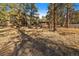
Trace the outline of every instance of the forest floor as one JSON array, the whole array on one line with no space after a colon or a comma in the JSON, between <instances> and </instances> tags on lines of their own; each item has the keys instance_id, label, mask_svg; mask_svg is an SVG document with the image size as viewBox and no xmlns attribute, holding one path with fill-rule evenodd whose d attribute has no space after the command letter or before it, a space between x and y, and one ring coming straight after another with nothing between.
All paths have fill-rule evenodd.
<instances>
[{"instance_id":1,"label":"forest floor","mask_svg":"<svg viewBox=\"0 0 79 59\"><path fill-rule=\"evenodd\" d=\"M65 55L63 56L68 55L74 55L72 56L77 55L79 55L79 28L58 28L56 32L51 32L47 30L49 29L33 29L21 28L21 29L23 32L17 30L17 29L9 27L5 27L7 28L0 28L0 55L21 55L30 56L28 55L32 56L30 55L39 56L37 55L42 56L51 56L56 55L54 56L58 55L57 56L61 55L59 56Z\"/></svg>"}]
</instances>

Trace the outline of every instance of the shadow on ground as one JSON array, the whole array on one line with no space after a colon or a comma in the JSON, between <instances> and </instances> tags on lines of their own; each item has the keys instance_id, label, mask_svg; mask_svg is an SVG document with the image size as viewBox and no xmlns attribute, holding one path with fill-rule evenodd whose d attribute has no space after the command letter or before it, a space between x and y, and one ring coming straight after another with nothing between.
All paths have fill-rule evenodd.
<instances>
[{"instance_id":1,"label":"shadow on ground","mask_svg":"<svg viewBox=\"0 0 79 59\"><path fill-rule=\"evenodd\" d=\"M0 55L4 56L8 55L11 56L78 56L79 54L79 49L72 48L67 46L67 45L64 44L60 41L59 40L55 41L53 41L57 39L55 38L56 39L52 38L51 37L51 41L49 38L38 37L34 38L26 34L24 33L26 32L21 31L23 30L18 29L19 36L17 36L17 37L19 40L20 41L14 42L10 41L4 44L3 46L4 47L0 49ZM16 37L13 37L14 38L10 40L13 40L15 38L16 38ZM63 40L60 38L59 38L59 39ZM58 43L59 42L61 43Z\"/></svg>"},{"instance_id":2,"label":"shadow on ground","mask_svg":"<svg viewBox=\"0 0 79 59\"><path fill-rule=\"evenodd\" d=\"M79 50L77 49L72 48L68 47L61 43L60 44L52 41L46 38L42 38L38 37L39 38L33 38L26 34L20 30L19 29L20 34L20 38L21 42L19 44L18 43L14 49L14 51L12 55L19 56L19 55L22 56L64 56L62 55L67 56L73 56L71 55L75 56L73 55L79 55Z\"/></svg>"}]
</instances>

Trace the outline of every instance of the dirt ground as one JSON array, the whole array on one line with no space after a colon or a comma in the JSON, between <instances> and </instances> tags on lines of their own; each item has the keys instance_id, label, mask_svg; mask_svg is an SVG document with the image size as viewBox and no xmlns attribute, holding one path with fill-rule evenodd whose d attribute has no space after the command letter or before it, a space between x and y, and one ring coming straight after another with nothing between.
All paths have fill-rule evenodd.
<instances>
[{"instance_id":1,"label":"dirt ground","mask_svg":"<svg viewBox=\"0 0 79 59\"><path fill-rule=\"evenodd\" d=\"M14 55L29 56L33 56L31 55L36 56L64 56L62 55L67 56L74 56L79 55L79 29L77 28L58 28L56 32L49 32L49 30L47 29L33 29L21 28L21 31L18 30L14 28L8 27L9 28L4 28L0 29L0 55L4 56L7 55Z\"/></svg>"}]
</instances>

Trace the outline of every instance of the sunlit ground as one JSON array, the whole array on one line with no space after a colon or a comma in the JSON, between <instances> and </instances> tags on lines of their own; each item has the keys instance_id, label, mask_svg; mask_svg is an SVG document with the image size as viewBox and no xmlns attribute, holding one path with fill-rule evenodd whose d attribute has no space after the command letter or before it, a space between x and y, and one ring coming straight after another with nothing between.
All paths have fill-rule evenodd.
<instances>
[{"instance_id":1,"label":"sunlit ground","mask_svg":"<svg viewBox=\"0 0 79 59\"><path fill-rule=\"evenodd\" d=\"M47 31L50 29L33 29L21 28L22 32L23 30L25 34L30 35L28 36L34 39L31 39L35 42L29 41L29 43L25 43L25 48L23 48L26 53L22 53L18 55L79 55L78 51L79 53L79 29L77 28L57 28L57 31L55 32L51 32ZM19 35L20 35L17 30L17 29L9 27L5 27L7 28L0 29L0 55L11 55L13 52L15 46L14 43L15 42L21 41L19 39ZM30 48L27 49L26 46L27 48L27 44ZM12 41L9 43L7 42ZM32 46L33 44L34 46L35 47ZM25 38L27 38L26 36ZM31 52L30 50L31 48ZM46 51L43 51L44 50Z\"/></svg>"}]
</instances>

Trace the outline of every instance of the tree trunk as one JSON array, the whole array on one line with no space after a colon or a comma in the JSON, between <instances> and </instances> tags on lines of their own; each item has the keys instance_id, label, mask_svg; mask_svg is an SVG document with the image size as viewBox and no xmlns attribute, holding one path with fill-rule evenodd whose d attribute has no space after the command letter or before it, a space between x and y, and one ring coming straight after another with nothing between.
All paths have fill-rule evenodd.
<instances>
[{"instance_id":1,"label":"tree trunk","mask_svg":"<svg viewBox=\"0 0 79 59\"><path fill-rule=\"evenodd\" d=\"M51 32L52 28L52 24L53 25L51 21L52 21L50 18L49 23L49 29Z\"/></svg>"},{"instance_id":2,"label":"tree trunk","mask_svg":"<svg viewBox=\"0 0 79 59\"><path fill-rule=\"evenodd\" d=\"M65 27L68 28L69 26L69 9L67 7L67 13L66 20Z\"/></svg>"},{"instance_id":3,"label":"tree trunk","mask_svg":"<svg viewBox=\"0 0 79 59\"><path fill-rule=\"evenodd\" d=\"M56 31L56 4L54 3L53 15L53 31Z\"/></svg>"}]
</instances>

